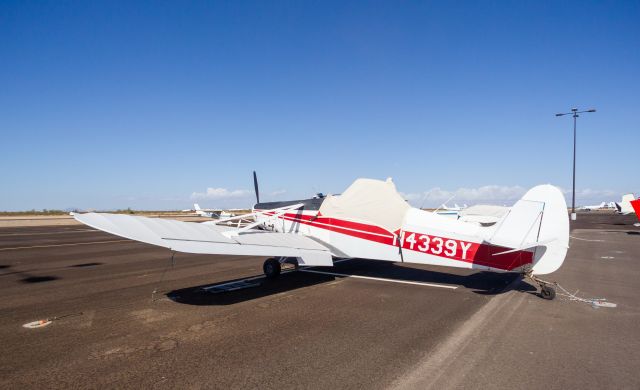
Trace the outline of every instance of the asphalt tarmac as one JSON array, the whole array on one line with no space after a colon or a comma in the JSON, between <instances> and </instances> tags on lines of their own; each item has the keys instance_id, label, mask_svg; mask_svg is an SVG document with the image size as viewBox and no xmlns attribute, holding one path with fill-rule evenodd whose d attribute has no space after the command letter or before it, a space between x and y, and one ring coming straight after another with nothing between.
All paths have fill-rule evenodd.
<instances>
[{"instance_id":1,"label":"asphalt tarmac","mask_svg":"<svg viewBox=\"0 0 640 390\"><path fill-rule=\"evenodd\" d=\"M574 226L569 254L562 269L547 277L580 296L605 298L618 306L614 308L596 308L560 295L552 302L537 297L534 286L511 275L360 260L343 261L331 268L314 268L309 272L289 271L273 282L262 279L262 258L176 254L173 265L168 250L126 240L82 226L51 226L0 229L0 388L302 388L552 388L563 389L640 388L640 228L633 226L636 217L584 212ZM249 287L215 294L209 286L253 277ZM34 329L23 328L24 323L56 317L49 325Z\"/></svg>"}]
</instances>

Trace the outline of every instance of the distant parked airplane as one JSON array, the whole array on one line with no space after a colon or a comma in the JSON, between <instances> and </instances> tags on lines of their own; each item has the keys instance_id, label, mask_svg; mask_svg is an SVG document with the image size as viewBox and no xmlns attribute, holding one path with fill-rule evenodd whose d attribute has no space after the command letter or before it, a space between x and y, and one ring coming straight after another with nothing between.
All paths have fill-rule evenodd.
<instances>
[{"instance_id":1,"label":"distant parked airplane","mask_svg":"<svg viewBox=\"0 0 640 390\"><path fill-rule=\"evenodd\" d=\"M204 217L221 219L222 218L230 218L236 215L226 210L220 209L204 209L200 208L199 204L195 203L194 205L194 209L197 215Z\"/></svg>"},{"instance_id":2,"label":"distant parked airplane","mask_svg":"<svg viewBox=\"0 0 640 390\"><path fill-rule=\"evenodd\" d=\"M630 193L622 196L622 199L620 203L615 203L616 208L618 213L621 214L629 214L635 211L630 203L636 199L634 195Z\"/></svg>"},{"instance_id":3,"label":"distant parked airplane","mask_svg":"<svg viewBox=\"0 0 640 390\"><path fill-rule=\"evenodd\" d=\"M598 205L593 205L583 206L578 209L581 210L590 211L604 209L608 208L608 204L606 202L602 202Z\"/></svg>"},{"instance_id":4,"label":"distant parked airplane","mask_svg":"<svg viewBox=\"0 0 640 390\"><path fill-rule=\"evenodd\" d=\"M454 207L449 208L446 204L442 204L439 208L435 210L435 213L440 215L453 217L458 218L460 211L461 211L467 208L467 206L465 203L462 207L457 204L454 205Z\"/></svg>"}]
</instances>

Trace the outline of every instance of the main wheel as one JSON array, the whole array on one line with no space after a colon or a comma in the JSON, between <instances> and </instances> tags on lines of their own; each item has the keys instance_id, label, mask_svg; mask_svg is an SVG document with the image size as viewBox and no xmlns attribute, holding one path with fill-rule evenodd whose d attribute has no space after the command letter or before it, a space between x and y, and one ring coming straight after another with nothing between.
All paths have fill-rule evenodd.
<instances>
[{"instance_id":1,"label":"main wheel","mask_svg":"<svg viewBox=\"0 0 640 390\"><path fill-rule=\"evenodd\" d=\"M297 258L295 257L287 257L285 261L284 261L285 263L293 265L296 270L299 268L299 263Z\"/></svg>"},{"instance_id":2,"label":"main wheel","mask_svg":"<svg viewBox=\"0 0 640 390\"><path fill-rule=\"evenodd\" d=\"M555 298L556 294L555 288L548 286L545 285L541 287L541 291L540 294L543 299L552 300Z\"/></svg>"},{"instance_id":3,"label":"main wheel","mask_svg":"<svg viewBox=\"0 0 640 390\"><path fill-rule=\"evenodd\" d=\"M270 258L266 260L265 261L263 265L263 270L266 277L270 279L274 279L274 278L278 277L281 272L281 266L279 261L275 258Z\"/></svg>"}]
</instances>

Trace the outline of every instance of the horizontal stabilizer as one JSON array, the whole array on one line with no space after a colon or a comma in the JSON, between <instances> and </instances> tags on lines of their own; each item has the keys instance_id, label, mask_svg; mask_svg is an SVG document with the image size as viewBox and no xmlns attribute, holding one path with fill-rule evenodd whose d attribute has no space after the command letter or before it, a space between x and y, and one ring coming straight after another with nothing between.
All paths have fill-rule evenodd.
<instances>
[{"instance_id":1,"label":"horizontal stabilizer","mask_svg":"<svg viewBox=\"0 0 640 390\"><path fill-rule=\"evenodd\" d=\"M496 256L511 253L518 252L526 250L535 248L539 246L545 246L555 241L557 241L557 239L553 238L555 239L551 239L539 242L532 243L526 244L517 248L497 253L492 254L492 256Z\"/></svg>"},{"instance_id":2,"label":"horizontal stabilizer","mask_svg":"<svg viewBox=\"0 0 640 390\"><path fill-rule=\"evenodd\" d=\"M496 225L495 231L488 241L493 245L512 248L492 255L497 256L524 251L532 252L534 257L531 272L535 275L547 274L555 271L562 265L568 249L569 231L569 224L565 199L561 191L557 188L550 185L540 185L529 190L508 212Z\"/></svg>"}]
</instances>

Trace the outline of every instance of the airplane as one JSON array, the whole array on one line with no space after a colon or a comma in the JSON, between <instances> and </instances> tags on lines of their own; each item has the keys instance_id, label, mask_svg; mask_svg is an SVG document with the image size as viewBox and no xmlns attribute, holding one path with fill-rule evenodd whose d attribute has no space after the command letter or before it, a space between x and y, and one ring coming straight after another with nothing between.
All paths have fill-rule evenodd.
<instances>
[{"instance_id":1,"label":"airplane","mask_svg":"<svg viewBox=\"0 0 640 390\"><path fill-rule=\"evenodd\" d=\"M200 208L199 204L194 203L194 210L196 214L203 217L214 218L228 218L236 215L226 210L220 209L204 209Z\"/></svg>"},{"instance_id":2,"label":"airplane","mask_svg":"<svg viewBox=\"0 0 640 390\"><path fill-rule=\"evenodd\" d=\"M117 214L97 213L74 214L75 219L96 229L134 240L168 248L173 252L259 256L269 257L263 263L264 275L271 280L279 276L283 262L296 266L333 266L333 258L358 258L393 262L423 264L497 272L518 273L532 281L540 288L540 297L553 300L556 293L551 283L538 278L559 269L567 254L569 238L569 223L565 199L561 191L552 185L540 185L532 188L492 225L449 218L410 206L397 191L392 180L357 179L341 195L330 195L308 199L276 202L260 202L256 173L254 171L254 185L257 202L250 213L223 219L198 223ZM233 227L223 223L250 217L253 222L241 227Z\"/></svg>"},{"instance_id":3,"label":"airplane","mask_svg":"<svg viewBox=\"0 0 640 390\"><path fill-rule=\"evenodd\" d=\"M640 222L640 199L636 199L631 201L630 202L630 203L635 212L637 218ZM640 223L635 223L634 226L640 227Z\"/></svg>"},{"instance_id":4,"label":"airplane","mask_svg":"<svg viewBox=\"0 0 640 390\"><path fill-rule=\"evenodd\" d=\"M608 208L609 205L605 202L602 202L598 205L583 206L579 207L579 210L592 211L597 210L604 209Z\"/></svg>"},{"instance_id":5,"label":"airplane","mask_svg":"<svg viewBox=\"0 0 640 390\"><path fill-rule=\"evenodd\" d=\"M447 207L446 203L444 203L437 209L433 212L441 215L451 217L458 218L459 214L460 211L467 208L466 204L462 207L457 204L454 205L454 207Z\"/></svg>"},{"instance_id":6,"label":"airplane","mask_svg":"<svg viewBox=\"0 0 640 390\"><path fill-rule=\"evenodd\" d=\"M634 212L634 210L631 204L631 202L635 200L636 199L634 195L630 193L622 196L622 199L620 203L615 202L617 213L625 215Z\"/></svg>"},{"instance_id":7,"label":"airplane","mask_svg":"<svg viewBox=\"0 0 640 390\"><path fill-rule=\"evenodd\" d=\"M439 215L444 216L451 218L457 219L459 215L459 211L455 210L450 210L436 209L434 212L434 213Z\"/></svg>"}]
</instances>

